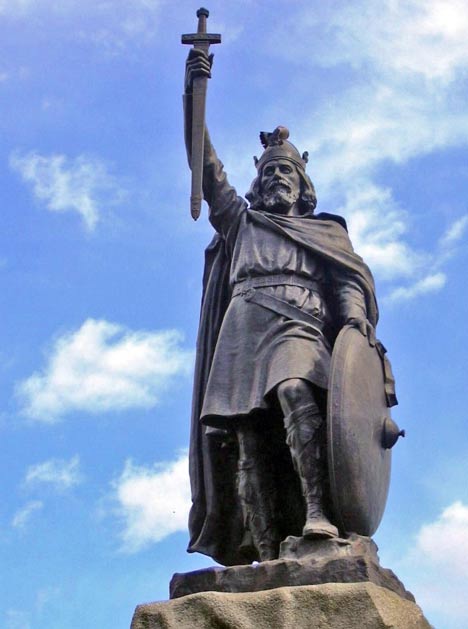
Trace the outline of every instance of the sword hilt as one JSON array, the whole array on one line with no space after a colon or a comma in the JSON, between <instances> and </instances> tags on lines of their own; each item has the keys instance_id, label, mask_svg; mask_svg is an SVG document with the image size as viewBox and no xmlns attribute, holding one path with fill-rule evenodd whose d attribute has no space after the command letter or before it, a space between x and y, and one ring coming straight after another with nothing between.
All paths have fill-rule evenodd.
<instances>
[{"instance_id":1,"label":"sword hilt","mask_svg":"<svg viewBox=\"0 0 468 629\"><path fill-rule=\"evenodd\" d=\"M198 26L197 33L200 34L205 34L206 32L206 21L209 16L209 11L205 8L201 7L201 8L197 10L196 14L198 18Z\"/></svg>"},{"instance_id":2,"label":"sword hilt","mask_svg":"<svg viewBox=\"0 0 468 629\"><path fill-rule=\"evenodd\" d=\"M181 42L184 44L191 44L198 48L202 46L207 50L210 44L214 44L221 43L221 34L208 34L206 31L207 23L207 19L209 15L209 11L203 7L197 10L196 14L198 18L198 24L197 33L186 34L181 36Z\"/></svg>"}]
</instances>

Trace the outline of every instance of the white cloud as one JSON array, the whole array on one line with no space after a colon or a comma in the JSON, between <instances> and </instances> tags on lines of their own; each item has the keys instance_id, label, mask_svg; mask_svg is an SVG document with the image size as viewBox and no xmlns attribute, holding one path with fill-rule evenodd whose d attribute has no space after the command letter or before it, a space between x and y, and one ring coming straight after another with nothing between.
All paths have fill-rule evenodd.
<instances>
[{"instance_id":1,"label":"white cloud","mask_svg":"<svg viewBox=\"0 0 468 629\"><path fill-rule=\"evenodd\" d=\"M36 0L0 0L0 15L7 15L20 16L25 14L29 10L34 7Z\"/></svg>"},{"instance_id":2,"label":"white cloud","mask_svg":"<svg viewBox=\"0 0 468 629\"><path fill-rule=\"evenodd\" d=\"M468 215L465 215L453 222L440 239L438 244L438 248L431 257L420 255L419 260L420 264L418 265L415 259L415 254L409 249L404 252L402 256L395 256L398 265L398 259L404 260L406 255L408 266L417 272L425 272L426 274L407 286L400 286L392 290L384 299L388 302L398 302L413 299L431 293L437 292L443 289L447 282L447 277L445 273L439 270L446 262L456 255L458 250L457 245L463 237L468 227ZM389 256L389 262L391 262L391 256Z\"/></svg>"},{"instance_id":3,"label":"white cloud","mask_svg":"<svg viewBox=\"0 0 468 629\"><path fill-rule=\"evenodd\" d=\"M93 2L93 0L60 0L60 3L56 0L0 0L0 13L21 14L28 11L33 12L44 12L42 11L62 13L76 11L80 9L88 11L94 11L99 14L109 14L116 11L118 7L125 9L127 5L126 0L106 0L98 2ZM133 0L132 4L136 9L152 11L157 10L165 0Z\"/></svg>"},{"instance_id":4,"label":"white cloud","mask_svg":"<svg viewBox=\"0 0 468 629\"><path fill-rule=\"evenodd\" d=\"M404 211L400 209L393 199L390 189L380 187L365 179L356 179L348 187L345 193L345 202L336 212L348 218L348 228L355 250L363 257L374 273L382 279L390 280L397 278L412 276L424 264L425 256L412 250L402 239L406 231L406 216Z\"/></svg>"},{"instance_id":5,"label":"white cloud","mask_svg":"<svg viewBox=\"0 0 468 629\"><path fill-rule=\"evenodd\" d=\"M82 24L79 33L80 39L97 46L110 55L120 54L128 50L129 45L136 47L152 42L158 32L160 23L160 10L165 0L137 0L131 3L120 0L113 4L109 3L102 3L100 7L89 7L87 24ZM121 5L116 12L115 4Z\"/></svg>"},{"instance_id":6,"label":"white cloud","mask_svg":"<svg viewBox=\"0 0 468 629\"><path fill-rule=\"evenodd\" d=\"M47 156L34 152L22 154L16 151L10 157L10 166L21 175L24 181L32 185L34 194L38 200L44 202L48 210L56 212L77 212L82 218L87 228L92 231L96 226L104 205L115 203L121 198L123 192L113 176L109 174L106 165L97 158L81 155L75 158L69 158L62 154L55 154Z\"/></svg>"},{"instance_id":7,"label":"white cloud","mask_svg":"<svg viewBox=\"0 0 468 629\"><path fill-rule=\"evenodd\" d=\"M435 521L422 527L417 536L417 551L428 561L455 576L468 578L468 505L464 505L461 501L457 501L445 509Z\"/></svg>"},{"instance_id":8,"label":"white cloud","mask_svg":"<svg viewBox=\"0 0 468 629\"><path fill-rule=\"evenodd\" d=\"M452 224L446 231L441 240L441 247L450 247L457 243L462 239L466 232L468 228L468 215L464 215L452 223Z\"/></svg>"},{"instance_id":9,"label":"white cloud","mask_svg":"<svg viewBox=\"0 0 468 629\"><path fill-rule=\"evenodd\" d=\"M158 403L162 394L177 376L191 373L193 353L180 347L181 335L175 330L151 331L133 331L121 325L101 320L87 319L79 329L65 334L56 339L47 357L47 363L43 370L35 373L18 385L17 392L23 404L23 412L32 419L52 424L66 414L75 411L95 414L132 408L151 408Z\"/></svg>"},{"instance_id":10,"label":"white cloud","mask_svg":"<svg viewBox=\"0 0 468 629\"><path fill-rule=\"evenodd\" d=\"M457 220L441 239L440 244L432 250L417 250L407 241L407 231L412 228L408 213L396 201L392 190L374 183L380 167L388 160L398 164L431 152L468 141L468 116L465 111L449 115L449 96L439 109L435 102L438 97L432 93L424 100L415 88L407 89L388 85L372 91L370 87L356 88L315 115L314 128L303 144L311 147L311 162L318 164L315 180L321 201L325 205L338 206L337 212L347 219L351 238L357 252L363 257L379 280L399 283L403 280L413 279L411 286L398 286L390 291L388 298L393 301L413 299L444 288L446 278L440 267L457 252L454 245L462 238L468 224L466 216Z\"/></svg>"},{"instance_id":11,"label":"white cloud","mask_svg":"<svg viewBox=\"0 0 468 629\"><path fill-rule=\"evenodd\" d=\"M418 602L427 615L434 613L444 619L445 625L455 629L461 629L468 626L468 601L466 594L468 587L468 505L458 501L449 506L432 522L421 527L416 537L415 546L402 563L402 568L406 573L405 580L413 582L411 586Z\"/></svg>"},{"instance_id":12,"label":"white cloud","mask_svg":"<svg viewBox=\"0 0 468 629\"><path fill-rule=\"evenodd\" d=\"M325 66L346 63L356 67L369 66L393 74L418 74L429 80L452 80L457 71L468 64L468 45L466 35L468 28L468 18L464 0L384 0L376 4L373 0L356 0L352 3L337 2L318 11L316 7L306 9L294 17L295 42L302 50L307 45L307 54L300 59L311 59ZM296 51L289 48L285 53L293 56Z\"/></svg>"},{"instance_id":13,"label":"white cloud","mask_svg":"<svg viewBox=\"0 0 468 629\"><path fill-rule=\"evenodd\" d=\"M78 456L74 456L70 460L56 459L52 459L29 467L26 472L25 483L29 485L34 485L42 483L51 485L60 490L66 490L77 485L81 482L81 475L79 469L80 462Z\"/></svg>"},{"instance_id":14,"label":"white cloud","mask_svg":"<svg viewBox=\"0 0 468 629\"><path fill-rule=\"evenodd\" d=\"M160 541L174 532L186 530L190 505L190 488L188 470L188 457L184 452L173 462L157 464L152 468L136 466L130 461L126 462L124 470L115 485L115 497L119 506L118 512L124 523L124 528L121 534L123 549L129 552L136 552L149 545Z\"/></svg>"},{"instance_id":15,"label":"white cloud","mask_svg":"<svg viewBox=\"0 0 468 629\"><path fill-rule=\"evenodd\" d=\"M378 278L394 282L414 278L411 296L415 297L443 286L442 274L437 273L445 259L438 250L418 251L409 244L407 234L410 219L390 189L383 188L376 182L386 163L401 164L436 151L468 144L468 116L462 83L468 74L468 18L464 0L384 0L378 4L372 0L359 0L351 3L339 2L312 8L303 5L291 14L288 45L275 48L274 53L295 62L300 58L301 68L308 63L325 67L341 66L335 78L342 75L343 68L353 80L336 86L333 97L320 101L316 110L304 111L303 120L297 121L303 131L299 146L309 149L311 174L318 191L320 207L338 207L347 219L358 251L369 263ZM445 237L446 246L466 229L466 219L461 219ZM411 297L405 288L399 296Z\"/></svg>"},{"instance_id":16,"label":"white cloud","mask_svg":"<svg viewBox=\"0 0 468 629\"><path fill-rule=\"evenodd\" d=\"M450 146L459 146L468 142L468 115L461 103L450 102L450 92L426 87L417 81L398 80L388 81L378 74L364 84L358 84L338 96L324 107L313 114L313 118L305 124L306 134L302 144L309 147L311 164L318 164L317 173L321 187L329 193L331 187L341 183L344 189L355 177L373 176L386 160L399 164Z\"/></svg>"},{"instance_id":17,"label":"white cloud","mask_svg":"<svg viewBox=\"0 0 468 629\"><path fill-rule=\"evenodd\" d=\"M39 511L43 508L43 502L37 500L28 502L23 508L17 511L12 520L11 524L13 528L24 529L27 525L34 514Z\"/></svg>"},{"instance_id":18,"label":"white cloud","mask_svg":"<svg viewBox=\"0 0 468 629\"><path fill-rule=\"evenodd\" d=\"M1 625L2 629L30 629L34 627L44 626L44 618L43 614L51 603L58 603L61 593L60 587L54 586L46 586L39 589L36 593L33 609L28 611L11 608L6 610L3 621Z\"/></svg>"},{"instance_id":19,"label":"white cloud","mask_svg":"<svg viewBox=\"0 0 468 629\"><path fill-rule=\"evenodd\" d=\"M438 272L425 277L408 286L401 286L393 290L387 297L387 301L396 302L408 300L430 293L438 292L445 286L447 279L445 274L441 272Z\"/></svg>"},{"instance_id":20,"label":"white cloud","mask_svg":"<svg viewBox=\"0 0 468 629\"><path fill-rule=\"evenodd\" d=\"M457 255L461 249L461 245L468 228L468 215L463 215L451 223L444 233L439 239L438 246L438 250L434 258L433 270L435 271L443 267L445 263Z\"/></svg>"},{"instance_id":21,"label":"white cloud","mask_svg":"<svg viewBox=\"0 0 468 629\"><path fill-rule=\"evenodd\" d=\"M121 52L131 44L135 47L153 40L159 29L161 8L166 4L166 0L111 0L98 1L88 0L0 0L0 14L17 19L26 19L33 16L37 19L47 19L48 28L53 28L55 18L66 36L95 44L112 54ZM63 31L63 20L68 23L69 28Z\"/></svg>"}]
</instances>

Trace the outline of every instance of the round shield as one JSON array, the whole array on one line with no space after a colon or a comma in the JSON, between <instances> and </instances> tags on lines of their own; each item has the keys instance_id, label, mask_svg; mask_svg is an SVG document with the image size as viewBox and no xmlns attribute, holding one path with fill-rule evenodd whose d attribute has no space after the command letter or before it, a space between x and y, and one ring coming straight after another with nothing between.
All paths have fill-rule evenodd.
<instances>
[{"instance_id":1,"label":"round shield","mask_svg":"<svg viewBox=\"0 0 468 629\"><path fill-rule=\"evenodd\" d=\"M347 326L342 329L335 342L332 357L328 395L327 428L328 465L332 507L335 522L342 531L351 532L370 537L379 526L385 507L389 486L391 462L391 450L383 447L384 427L391 418L385 396L383 363L377 349L369 345L368 340L354 327Z\"/></svg>"}]
</instances>

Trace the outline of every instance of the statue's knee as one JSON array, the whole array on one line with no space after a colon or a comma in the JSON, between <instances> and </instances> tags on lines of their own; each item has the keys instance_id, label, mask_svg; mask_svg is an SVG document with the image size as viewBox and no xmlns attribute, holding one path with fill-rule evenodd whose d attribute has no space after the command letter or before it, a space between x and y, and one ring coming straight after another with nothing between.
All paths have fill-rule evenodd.
<instances>
[{"instance_id":1,"label":"statue's knee","mask_svg":"<svg viewBox=\"0 0 468 629\"><path fill-rule=\"evenodd\" d=\"M311 385L307 381L297 378L285 380L277 386L277 393L280 404L284 412L290 412L300 405L313 401L313 394Z\"/></svg>"}]
</instances>

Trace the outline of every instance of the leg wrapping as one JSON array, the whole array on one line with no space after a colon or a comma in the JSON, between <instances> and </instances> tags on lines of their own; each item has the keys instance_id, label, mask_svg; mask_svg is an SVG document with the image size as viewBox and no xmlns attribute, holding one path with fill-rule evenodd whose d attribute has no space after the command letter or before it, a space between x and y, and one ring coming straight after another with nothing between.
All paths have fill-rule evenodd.
<instances>
[{"instance_id":1,"label":"leg wrapping","mask_svg":"<svg viewBox=\"0 0 468 629\"><path fill-rule=\"evenodd\" d=\"M337 528L330 524L323 512L322 498L323 470L323 463L321 459L321 450L318 430L322 424L323 420L316 403L310 403L299 407L285 417L284 422L286 430L286 439L289 446L294 467L299 476L306 506L306 524L304 528L304 535L317 535L334 536L338 534Z\"/></svg>"}]
</instances>

